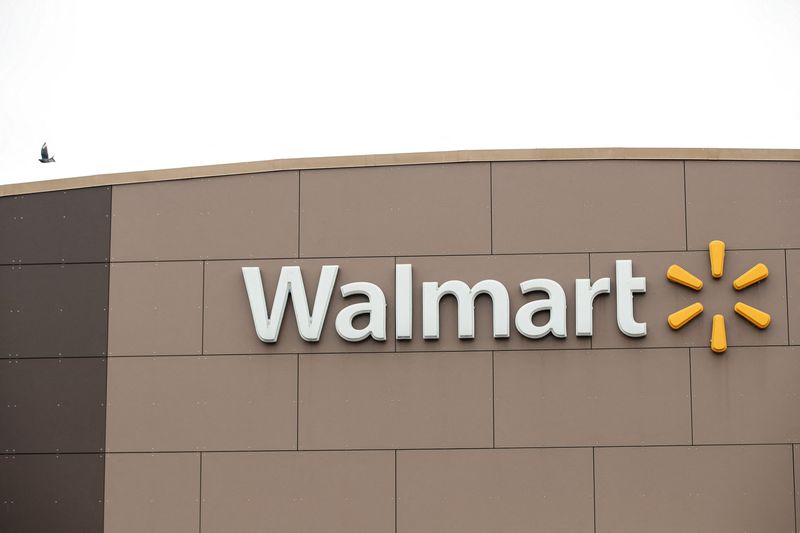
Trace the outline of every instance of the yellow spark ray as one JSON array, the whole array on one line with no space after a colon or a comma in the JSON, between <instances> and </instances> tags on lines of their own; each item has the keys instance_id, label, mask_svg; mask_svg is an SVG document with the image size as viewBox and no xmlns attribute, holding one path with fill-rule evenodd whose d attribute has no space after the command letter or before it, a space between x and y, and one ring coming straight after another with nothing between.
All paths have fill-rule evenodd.
<instances>
[{"instance_id":1,"label":"yellow spark ray","mask_svg":"<svg viewBox=\"0 0 800 533\"><path fill-rule=\"evenodd\" d=\"M768 268L763 263L759 263L737 278L733 283L733 287L737 290L741 290L760 281L768 277Z\"/></svg>"},{"instance_id":2,"label":"yellow spark ray","mask_svg":"<svg viewBox=\"0 0 800 533\"><path fill-rule=\"evenodd\" d=\"M736 313L748 320L752 324L761 329L768 327L771 321L771 316L765 312L741 302L737 302L734 307Z\"/></svg>"},{"instance_id":3,"label":"yellow spark ray","mask_svg":"<svg viewBox=\"0 0 800 533\"><path fill-rule=\"evenodd\" d=\"M725 249L725 242L718 240L714 240L709 243L709 252L712 276L717 279L723 277Z\"/></svg>"},{"instance_id":4,"label":"yellow spark ray","mask_svg":"<svg viewBox=\"0 0 800 533\"><path fill-rule=\"evenodd\" d=\"M697 302L675 312L668 316L668 325L674 330L680 329L703 312L704 308L702 303Z\"/></svg>"},{"instance_id":5,"label":"yellow spark ray","mask_svg":"<svg viewBox=\"0 0 800 533\"><path fill-rule=\"evenodd\" d=\"M678 265L674 264L667 269L667 279L673 282L690 288L696 291L703 289L703 281Z\"/></svg>"},{"instance_id":6,"label":"yellow spark ray","mask_svg":"<svg viewBox=\"0 0 800 533\"><path fill-rule=\"evenodd\" d=\"M713 316L712 323L711 350L716 353L722 353L726 351L727 347L727 344L724 315L718 314Z\"/></svg>"}]
</instances>

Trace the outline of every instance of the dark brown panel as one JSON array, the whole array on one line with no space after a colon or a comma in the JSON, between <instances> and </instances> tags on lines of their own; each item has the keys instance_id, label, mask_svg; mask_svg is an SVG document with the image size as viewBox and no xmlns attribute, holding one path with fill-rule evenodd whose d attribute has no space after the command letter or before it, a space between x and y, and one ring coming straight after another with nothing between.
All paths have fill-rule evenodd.
<instances>
[{"instance_id":1,"label":"dark brown panel","mask_svg":"<svg viewBox=\"0 0 800 533\"><path fill-rule=\"evenodd\" d=\"M111 187L98 187L0 198L0 264L100 262L108 260L109 254L111 196Z\"/></svg>"},{"instance_id":2,"label":"dark brown panel","mask_svg":"<svg viewBox=\"0 0 800 533\"><path fill-rule=\"evenodd\" d=\"M105 358L70 358L66 359L23 359L7 360L0 364L0 451L7 453L47 452L99 452L104 448L105 427L106 365Z\"/></svg>"},{"instance_id":3,"label":"dark brown panel","mask_svg":"<svg viewBox=\"0 0 800 533\"><path fill-rule=\"evenodd\" d=\"M87 264L83 265L37 265L0 267L0 312L3 318L0 322L0 357L53 357L100 356L106 353L107 335L108 264Z\"/></svg>"},{"instance_id":4,"label":"dark brown panel","mask_svg":"<svg viewBox=\"0 0 800 533\"><path fill-rule=\"evenodd\" d=\"M90 533L103 531L103 497L104 459L102 454L81 454L49 455L7 455L0 457L0 530L11 533L28 532Z\"/></svg>"}]
</instances>

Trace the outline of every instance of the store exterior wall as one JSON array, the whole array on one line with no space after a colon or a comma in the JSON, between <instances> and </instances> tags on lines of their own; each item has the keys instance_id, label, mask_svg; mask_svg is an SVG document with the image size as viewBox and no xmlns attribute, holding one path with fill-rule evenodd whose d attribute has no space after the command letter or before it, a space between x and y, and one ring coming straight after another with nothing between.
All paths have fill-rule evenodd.
<instances>
[{"instance_id":1,"label":"store exterior wall","mask_svg":"<svg viewBox=\"0 0 800 533\"><path fill-rule=\"evenodd\" d=\"M118 183L111 176L100 186L0 197L0 351L6 359L0 371L0 531L216 532L255 531L483 532L488 531L747 531L784 532L798 529L800 470L800 161L714 161L677 158L507 161L489 155L472 161L256 171L187 179ZM323 265L340 266L319 342L301 339L290 301L277 343L262 343L256 335L241 267L259 267L270 307L281 267L298 265L312 306ZM510 337L493 338L492 301L485 295L475 301L475 339L459 339L455 298L441 299L439 340L423 340L422 281L462 280L470 286L484 279L498 280L509 290ZM519 283L532 278L551 278L567 293L567 337L526 338L515 329L514 313L533 298L520 292ZM349 342L336 333L336 314L362 297L342 297L341 285L369 281L382 289L387 303L386 339ZM634 276L646 277L646 293L634 295L635 319L647 323L647 335L632 338L619 331L615 261L632 260ZM594 300L592 337L575 335L575 279L611 279L611 292ZM413 270L412 339L397 339L395 266L409 263ZM699 300L705 311L678 331L669 328L666 316ZM698 292L668 281L665 274L676 263L705 282ZM770 276L740 292L731 282L758 262L767 265ZM724 276L712 278L707 247L713 239L726 242ZM759 329L733 311L737 301L770 313L770 326ZM727 351L713 354L709 342L714 314L725 316Z\"/></svg>"}]
</instances>

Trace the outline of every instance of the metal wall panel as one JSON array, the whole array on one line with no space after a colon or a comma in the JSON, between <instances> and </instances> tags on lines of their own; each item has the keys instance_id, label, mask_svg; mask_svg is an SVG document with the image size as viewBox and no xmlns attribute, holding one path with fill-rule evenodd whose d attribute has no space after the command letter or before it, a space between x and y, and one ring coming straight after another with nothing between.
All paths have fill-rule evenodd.
<instances>
[{"instance_id":1,"label":"metal wall panel","mask_svg":"<svg viewBox=\"0 0 800 533\"><path fill-rule=\"evenodd\" d=\"M0 458L0 530L12 532L42 532L49 531L90 533L103 531L103 502L106 401L106 376L111 190L110 186L0 198L0 265L0 306L0 402L0 451L6 454Z\"/></svg>"},{"instance_id":2,"label":"metal wall panel","mask_svg":"<svg viewBox=\"0 0 800 533\"><path fill-rule=\"evenodd\" d=\"M0 264L104 262L109 260L110 221L111 209L111 187L90 188L4 197L0 198Z\"/></svg>"}]
</instances>

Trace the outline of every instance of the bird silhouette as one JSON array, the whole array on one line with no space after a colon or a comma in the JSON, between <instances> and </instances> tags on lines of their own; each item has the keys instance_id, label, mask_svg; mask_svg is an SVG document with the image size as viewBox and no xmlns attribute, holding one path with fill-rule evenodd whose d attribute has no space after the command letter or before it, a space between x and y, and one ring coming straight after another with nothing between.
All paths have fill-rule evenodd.
<instances>
[{"instance_id":1,"label":"bird silhouette","mask_svg":"<svg viewBox=\"0 0 800 533\"><path fill-rule=\"evenodd\" d=\"M55 162L55 161L54 157L49 157L48 152L47 146L46 142L42 145L41 150L41 158L38 160L42 163L46 163Z\"/></svg>"}]
</instances>

